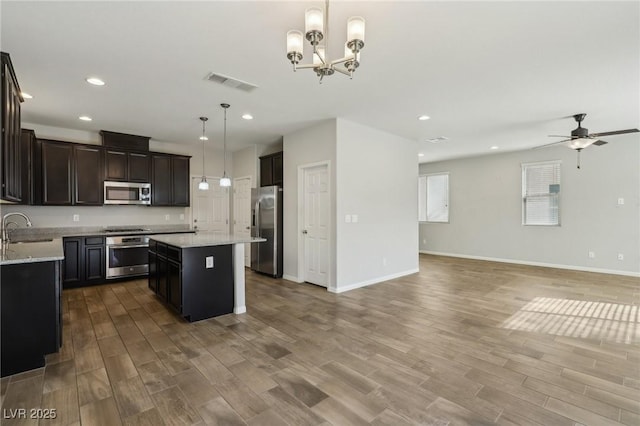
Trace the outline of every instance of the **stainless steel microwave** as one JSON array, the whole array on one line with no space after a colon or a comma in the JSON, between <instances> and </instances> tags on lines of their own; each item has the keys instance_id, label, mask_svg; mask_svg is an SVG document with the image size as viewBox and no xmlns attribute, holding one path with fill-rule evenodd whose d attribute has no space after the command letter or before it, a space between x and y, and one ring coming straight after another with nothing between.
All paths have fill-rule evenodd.
<instances>
[{"instance_id":1,"label":"stainless steel microwave","mask_svg":"<svg viewBox=\"0 0 640 426\"><path fill-rule=\"evenodd\" d=\"M109 181L104 181L104 204L146 205L151 205L151 184L149 183L121 182Z\"/></svg>"}]
</instances>

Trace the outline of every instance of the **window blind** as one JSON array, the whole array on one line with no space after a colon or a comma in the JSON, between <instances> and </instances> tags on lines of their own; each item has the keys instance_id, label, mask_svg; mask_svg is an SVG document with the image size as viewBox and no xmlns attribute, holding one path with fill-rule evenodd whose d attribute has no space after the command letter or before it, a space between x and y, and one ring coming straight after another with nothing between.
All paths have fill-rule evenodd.
<instances>
[{"instance_id":1,"label":"window blind","mask_svg":"<svg viewBox=\"0 0 640 426\"><path fill-rule=\"evenodd\" d=\"M559 209L560 169L561 163L557 161L550 162L523 164L522 167L523 213L523 224L528 225L559 225L559 220L560 216Z\"/></svg>"}]
</instances>

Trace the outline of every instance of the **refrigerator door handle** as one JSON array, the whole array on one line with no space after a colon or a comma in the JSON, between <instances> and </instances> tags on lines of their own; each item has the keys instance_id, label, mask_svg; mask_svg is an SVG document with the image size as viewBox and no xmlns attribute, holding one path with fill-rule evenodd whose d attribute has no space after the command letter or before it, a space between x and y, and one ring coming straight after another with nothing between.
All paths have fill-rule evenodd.
<instances>
[{"instance_id":1,"label":"refrigerator door handle","mask_svg":"<svg viewBox=\"0 0 640 426\"><path fill-rule=\"evenodd\" d=\"M257 199L259 200L255 203L255 207L254 212L255 212L254 219L254 224L256 231L256 237L260 237L261 236L260 217L260 199Z\"/></svg>"}]
</instances>

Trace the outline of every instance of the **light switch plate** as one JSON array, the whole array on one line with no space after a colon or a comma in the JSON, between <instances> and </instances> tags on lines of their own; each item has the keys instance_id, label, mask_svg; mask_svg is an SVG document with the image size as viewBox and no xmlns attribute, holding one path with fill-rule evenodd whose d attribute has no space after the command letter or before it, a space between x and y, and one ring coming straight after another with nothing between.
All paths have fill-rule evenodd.
<instances>
[{"instance_id":1,"label":"light switch plate","mask_svg":"<svg viewBox=\"0 0 640 426\"><path fill-rule=\"evenodd\" d=\"M184 214L180 214L179 218L181 219L179 220L184 220L185 217Z\"/></svg>"},{"instance_id":2,"label":"light switch plate","mask_svg":"<svg viewBox=\"0 0 640 426\"><path fill-rule=\"evenodd\" d=\"M345 215L345 223L351 223L352 221L352 219L351 215L347 215L349 214Z\"/></svg>"},{"instance_id":3,"label":"light switch plate","mask_svg":"<svg viewBox=\"0 0 640 426\"><path fill-rule=\"evenodd\" d=\"M214 266L214 260L213 256L207 256L206 259L206 268L209 269L213 268Z\"/></svg>"},{"instance_id":4,"label":"light switch plate","mask_svg":"<svg viewBox=\"0 0 640 426\"><path fill-rule=\"evenodd\" d=\"M353 214L352 216L351 214L352 219L352 223L357 223L358 221L358 216L357 214Z\"/></svg>"},{"instance_id":5,"label":"light switch plate","mask_svg":"<svg viewBox=\"0 0 640 426\"><path fill-rule=\"evenodd\" d=\"M79 222L80 218L79 214L74 214L73 217L73 221L75 222Z\"/></svg>"},{"instance_id":6,"label":"light switch plate","mask_svg":"<svg viewBox=\"0 0 640 426\"><path fill-rule=\"evenodd\" d=\"M618 198L617 203L619 205L624 205L624 198L620 197L622 198Z\"/></svg>"}]
</instances>

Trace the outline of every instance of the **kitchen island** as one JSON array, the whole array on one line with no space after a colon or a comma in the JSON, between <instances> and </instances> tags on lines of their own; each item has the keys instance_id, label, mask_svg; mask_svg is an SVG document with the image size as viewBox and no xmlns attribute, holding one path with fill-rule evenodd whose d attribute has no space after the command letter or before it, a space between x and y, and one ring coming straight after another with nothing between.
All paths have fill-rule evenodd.
<instances>
[{"instance_id":1,"label":"kitchen island","mask_svg":"<svg viewBox=\"0 0 640 426\"><path fill-rule=\"evenodd\" d=\"M233 235L210 232L198 232L194 234L154 235L149 236L149 287L159 297L188 321L196 321L230 313L240 314L246 312L245 297L244 246L247 243L258 243L266 241L262 238L242 237Z\"/></svg>"},{"instance_id":2,"label":"kitchen island","mask_svg":"<svg viewBox=\"0 0 640 426\"><path fill-rule=\"evenodd\" d=\"M46 354L57 352L62 343L61 286L61 262L64 258L61 238L47 240L2 244L0 255L1 353L1 377L44 366Z\"/></svg>"}]
</instances>

